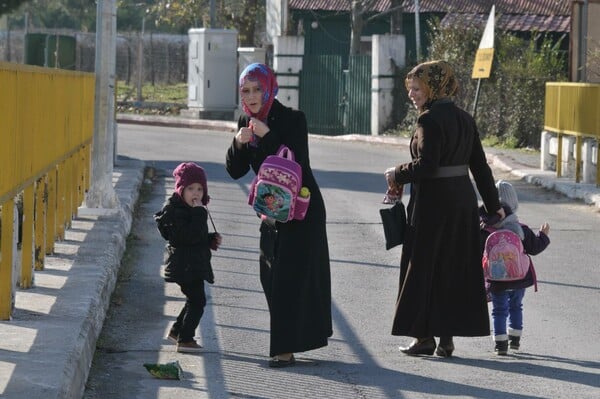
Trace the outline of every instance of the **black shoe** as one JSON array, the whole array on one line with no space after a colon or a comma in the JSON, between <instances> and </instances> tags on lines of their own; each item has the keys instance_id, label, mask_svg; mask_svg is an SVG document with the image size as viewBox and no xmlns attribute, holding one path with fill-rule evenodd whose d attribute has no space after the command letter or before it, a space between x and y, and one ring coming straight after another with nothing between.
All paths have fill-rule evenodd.
<instances>
[{"instance_id":1,"label":"black shoe","mask_svg":"<svg viewBox=\"0 0 600 399\"><path fill-rule=\"evenodd\" d=\"M511 350L519 350L520 346L520 336L515 336L509 335L509 345Z\"/></svg>"},{"instance_id":2,"label":"black shoe","mask_svg":"<svg viewBox=\"0 0 600 399\"><path fill-rule=\"evenodd\" d=\"M275 356L273 359L269 360L269 367L274 368L282 368L294 365L295 363L295 359L293 355L293 353L290 358L291 359L285 360L279 358L279 357Z\"/></svg>"},{"instance_id":3,"label":"black shoe","mask_svg":"<svg viewBox=\"0 0 600 399\"><path fill-rule=\"evenodd\" d=\"M503 340L505 341L496 341L495 343L495 347L494 352L495 350L496 355L507 355L508 353L508 340Z\"/></svg>"},{"instance_id":4,"label":"black shoe","mask_svg":"<svg viewBox=\"0 0 600 399\"><path fill-rule=\"evenodd\" d=\"M436 348L436 340L432 337L427 338L416 339L407 347L399 347L400 351L408 355L414 355L412 356L421 355L433 355Z\"/></svg>"},{"instance_id":5,"label":"black shoe","mask_svg":"<svg viewBox=\"0 0 600 399\"><path fill-rule=\"evenodd\" d=\"M440 337L440 341L438 347L437 345L436 355L440 356L441 357L451 357L453 352L455 348L452 337Z\"/></svg>"}]
</instances>

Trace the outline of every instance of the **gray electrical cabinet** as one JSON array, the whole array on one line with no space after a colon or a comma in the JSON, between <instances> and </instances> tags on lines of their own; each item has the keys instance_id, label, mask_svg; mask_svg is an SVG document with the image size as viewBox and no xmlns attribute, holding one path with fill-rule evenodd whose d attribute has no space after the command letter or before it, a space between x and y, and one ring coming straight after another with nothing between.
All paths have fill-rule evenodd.
<instances>
[{"instance_id":1,"label":"gray electrical cabinet","mask_svg":"<svg viewBox=\"0 0 600 399\"><path fill-rule=\"evenodd\" d=\"M182 110L183 115L199 118L232 120L234 112L237 106L236 102L238 86L237 65L237 31L224 29L212 29L203 28L188 30L189 42L188 67L188 110Z\"/></svg>"}]
</instances>

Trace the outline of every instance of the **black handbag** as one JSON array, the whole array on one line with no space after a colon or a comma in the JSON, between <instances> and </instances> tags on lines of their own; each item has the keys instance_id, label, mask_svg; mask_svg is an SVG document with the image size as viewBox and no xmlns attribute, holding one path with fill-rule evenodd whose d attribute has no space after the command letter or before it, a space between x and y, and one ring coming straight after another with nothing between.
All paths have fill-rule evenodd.
<instances>
[{"instance_id":1,"label":"black handbag","mask_svg":"<svg viewBox=\"0 0 600 399\"><path fill-rule=\"evenodd\" d=\"M392 207L380 209L379 211L381 216L386 244L386 251L398 245L403 244L405 231L407 222L406 212L404 204L398 200Z\"/></svg>"}]
</instances>

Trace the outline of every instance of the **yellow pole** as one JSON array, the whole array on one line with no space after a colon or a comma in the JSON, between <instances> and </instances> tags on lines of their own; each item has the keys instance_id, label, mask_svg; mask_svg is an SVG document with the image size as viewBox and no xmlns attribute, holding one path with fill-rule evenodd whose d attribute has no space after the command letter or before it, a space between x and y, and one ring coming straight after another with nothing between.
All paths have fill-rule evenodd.
<instances>
[{"instance_id":1,"label":"yellow pole","mask_svg":"<svg viewBox=\"0 0 600 399\"><path fill-rule=\"evenodd\" d=\"M57 181L56 188L57 186L56 195L56 234L55 236L57 241L61 241L64 240L65 229L66 221L65 217L66 189L66 176L64 164L64 161L57 166Z\"/></svg>"},{"instance_id":2,"label":"yellow pole","mask_svg":"<svg viewBox=\"0 0 600 399\"><path fill-rule=\"evenodd\" d=\"M556 173L557 177L561 177L562 173L562 146L563 148L562 141L562 134L558 132L557 137L557 145L558 143L557 152L556 169Z\"/></svg>"},{"instance_id":3,"label":"yellow pole","mask_svg":"<svg viewBox=\"0 0 600 399\"><path fill-rule=\"evenodd\" d=\"M14 199L9 199L2 205L3 217L1 229L0 246L0 252L1 256L0 261L0 320L10 320L12 311L13 299L12 267L13 261L13 237L14 233L13 222Z\"/></svg>"},{"instance_id":4,"label":"yellow pole","mask_svg":"<svg viewBox=\"0 0 600 399\"><path fill-rule=\"evenodd\" d=\"M56 227L56 202L57 204L56 195L57 197L56 188L56 170L51 170L47 176L47 183L48 191L46 219L46 254L50 255L54 253L54 247Z\"/></svg>"},{"instance_id":5,"label":"yellow pole","mask_svg":"<svg viewBox=\"0 0 600 399\"><path fill-rule=\"evenodd\" d=\"M581 166L582 160L582 143L581 136L577 134L576 138L575 159L575 182L578 183L581 181L582 165Z\"/></svg>"},{"instance_id":6,"label":"yellow pole","mask_svg":"<svg viewBox=\"0 0 600 399\"><path fill-rule=\"evenodd\" d=\"M34 227L34 189L33 185L30 185L24 189L23 200L22 242L21 250L22 256L20 288L30 288L33 284L33 249Z\"/></svg>"},{"instance_id":7,"label":"yellow pole","mask_svg":"<svg viewBox=\"0 0 600 399\"><path fill-rule=\"evenodd\" d=\"M46 209L47 205L46 188L46 179L45 176L37 180L36 185L35 212L35 270L44 270L45 249L46 229Z\"/></svg>"}]
</instances>

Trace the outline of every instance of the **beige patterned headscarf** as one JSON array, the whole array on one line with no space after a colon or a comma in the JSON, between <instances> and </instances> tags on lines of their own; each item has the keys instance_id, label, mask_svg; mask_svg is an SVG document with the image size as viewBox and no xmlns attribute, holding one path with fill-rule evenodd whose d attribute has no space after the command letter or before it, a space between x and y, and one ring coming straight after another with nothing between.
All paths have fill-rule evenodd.
<instances>
[{"instance_id":1,"label":"beige patterned headscarf","mask_svg":"<svg viewBox=\"0 0 600 399\"><path fill-rule=\"evenodd\" d=\"M451 97L456 94L458 87L458 83L452 68L446 61L440 60L436 60L422 63L413 68L407 75L405 82L407 89L411 79L416 78L420 80L427 88L429 93L427 102L444 98Z\"/></svg>"}]
</instances>

